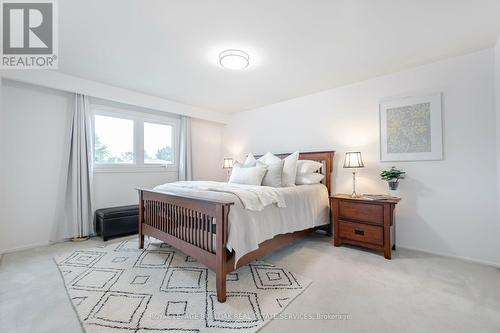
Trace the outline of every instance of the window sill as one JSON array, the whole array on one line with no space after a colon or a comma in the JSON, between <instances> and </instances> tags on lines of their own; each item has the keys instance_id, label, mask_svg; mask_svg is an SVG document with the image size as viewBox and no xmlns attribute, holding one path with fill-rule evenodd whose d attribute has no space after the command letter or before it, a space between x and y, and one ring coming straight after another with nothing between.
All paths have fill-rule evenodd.
<instances>
[{"instance_id":1,"label":"window sill","mask_svg":"<svg viewBox=\"0 0 500 333\"><path fill-rule=\"evenodd\" d=\"M140 166L120 165L118 166L114 165L112 166L102 166L94 167L93 173L99 173L177 173L178 169L177 166Z\"/></svg>"}]
</instances>

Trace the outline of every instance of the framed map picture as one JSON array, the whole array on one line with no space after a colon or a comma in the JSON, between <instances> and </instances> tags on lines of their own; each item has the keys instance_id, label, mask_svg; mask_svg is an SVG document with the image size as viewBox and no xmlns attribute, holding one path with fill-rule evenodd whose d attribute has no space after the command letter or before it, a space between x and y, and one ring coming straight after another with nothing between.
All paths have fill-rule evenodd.
<instances>
[{"instance_id":1,"label":"framed map picture","mask_svg":"<svg viewBox=\"0 0 500 333\"><path fill-rule=\"evenodd\" d=\"M380 105L380 143L381 161L407 161L430 160L441 160L443 156L442 151L442 130L441 107L441 93L426 95L414 97L409 97L383 102Z\"/></svg>"}]
</instances>

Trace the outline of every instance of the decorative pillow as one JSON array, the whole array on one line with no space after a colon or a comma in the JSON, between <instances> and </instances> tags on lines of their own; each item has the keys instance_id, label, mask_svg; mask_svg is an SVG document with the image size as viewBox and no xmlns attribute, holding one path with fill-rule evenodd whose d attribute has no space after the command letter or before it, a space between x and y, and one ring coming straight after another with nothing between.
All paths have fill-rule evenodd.
<instances>
[{"instance_id":1,"label":"decorative pillow","mask_svg":"<svg viewBox=\"0 0 500 333\"><path fill-rule=\"evenodd\" d=\"M286 187L291 186L295 186L296 169L298 160L299 152L294 152L296 153L291 154L282 160L282 159L269 152L268 152L257 160L263 162L269 165L275 163L279 163L280 161L284 161L281 186Z\"/></svg>"},{"instance_id":2,"label":"decorative pillow","mask_svg":"<svg viewBox=\"0 0 500 333\"><path fill-rule=\"evenodd\" d=\"M296 180L296 184L299 185L307 185L316 184L320 183L323 179L325 175L318 173L311 173L307 174L303 174L297 175Z\"/></svg>"},{"instance_id":3,"label":"decorative pillow","mask_svg":"<svg viewBox=\"0 0 500 333\"><path fill-rule=\"evenodd\" d=\"M276 163L282 160L278 157L269 152L267 152L267 153L259 158L258 161L260 161L267 164Z\"/></svg>"},{"instance_id":4,"label":"decorative pillow","mask_svg":"<svg viewBox=\"0 0 500 333\"><path fill-rule=\"evenodd\" d=\"M252 153L249 153L243 165L246 167L256 166L255 165L257 160Z\"/></svg>"},{"instance_id":5,"label":"decorative pillow","mask_svg":"<svg viewBox=\"0 0 500 333\"><path fill-rule=\"evenodd\" d=\"M297 165L299 156L299 152L298 151L291 154L284 159L284 163L282 181L282 186L284 187L295 186L296 177L297 169Z\"/></svg>"},{"instance_id":6,"label":"decorative pillow","mask_svg":"<svg viewBox=\"0 0 500 333\"><path fill-rule=\"evenodd\" d=\"M298 150L284 159L282 159L269 152L257 159L256 160L252 153L249 153L245 161L244 166L247 167L255 166L257 162L260 162L266 164L268 168L268 172L263 180L263 185L277 187L283 186L284 187L295 186L295 180L297 172L297 165L299 154ZM283 161L281 180L278 183L278 177L275 173L279 166Z\"/></svg>"},{"instance_id":7,"label":"decorative pillow","mask_svg":"<svg viewBox=\"0 0 500 333\"><path fill-rule=\"evenodd\" d=\"M310 160L299 160L297 163L297 169L296 174L297 176L307 174L314 173L318 171L323 165L319 162Z\"/></svg>"},{"instance_id":8,"label":"decorative pillow","mask_svg":"<svg viewBox=\"0 0 500 333\"><path fill-rule=\"evenodd\" d=\"M276 162L272 162L268 164L257 160L256 165L258 167L266 167L267 171L262 181L262 186L281 187L282 185L282 178L284 161L280 159Z\"/></svg>"},{"instance_id":9,"label":"decorative pillow","mask_svg":"<svg viewBox=\"0 0 500 333\"><path fill-rule=\"evenodd\" d=\"M261 185L265 174L267 170L265 166L243 167L239 162L235 162L230 176L229 183L233 183L251 185Z\"/></svg>"},{"instance_id":10,"label":"decorative pillow","mask_svg":"<svg viewBox=\"0 0 500 333\"><path fill-rule=\"evenodd\" d=\"M246 167L250 167L258 165L265 166L267 170L266 174L263 179L262 184L263 186L282 187L282 182L284 161L269 152L257 159L256 160L252 153L249 153L245 161L244 166Z\"/></svg>"}]
</instances>

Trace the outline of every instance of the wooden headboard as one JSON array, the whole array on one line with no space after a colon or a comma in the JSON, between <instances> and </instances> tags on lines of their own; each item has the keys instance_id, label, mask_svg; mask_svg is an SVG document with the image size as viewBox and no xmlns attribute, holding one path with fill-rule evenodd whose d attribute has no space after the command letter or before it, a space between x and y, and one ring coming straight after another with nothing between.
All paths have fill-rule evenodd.
<instances>
[{"instance_id":1,"label":"wooden headboard","mask_svg":"<svg viewBox=\"0 0 500 333\"><path fill-rule=\"evenodd\" d=\"M299 160L311 160L316 161L322 163L323 167L318 171L322 174L326 176L322 182L326 186L328 190L328 194L331 195L332 182L333 162L335 151L323 151L319 152L299 152ZM282 159L286 157L292 153L283 153L281 154L273 154ZM253 155L257 158L261 157L263 155Z\"/></svg>"}]
</instances>

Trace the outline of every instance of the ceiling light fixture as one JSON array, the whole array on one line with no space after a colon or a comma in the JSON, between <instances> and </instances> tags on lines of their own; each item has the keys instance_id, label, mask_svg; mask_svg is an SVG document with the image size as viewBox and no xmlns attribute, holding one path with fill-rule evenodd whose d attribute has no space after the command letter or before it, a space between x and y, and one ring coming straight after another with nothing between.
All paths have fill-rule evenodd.
<instances>
[{"instance_id":1,"label":"ceiling light fixture","mask_svg":"<svg viewBox=\"0 0 500 333\"><path fill-rule=\"evenodd\" d=\"M231 49L223 51L219 54L219 62L222 67L232 70L242 70L249 66L249 55L245 52L240 50L234 49Z\"/></svg>"}]
</instances>

